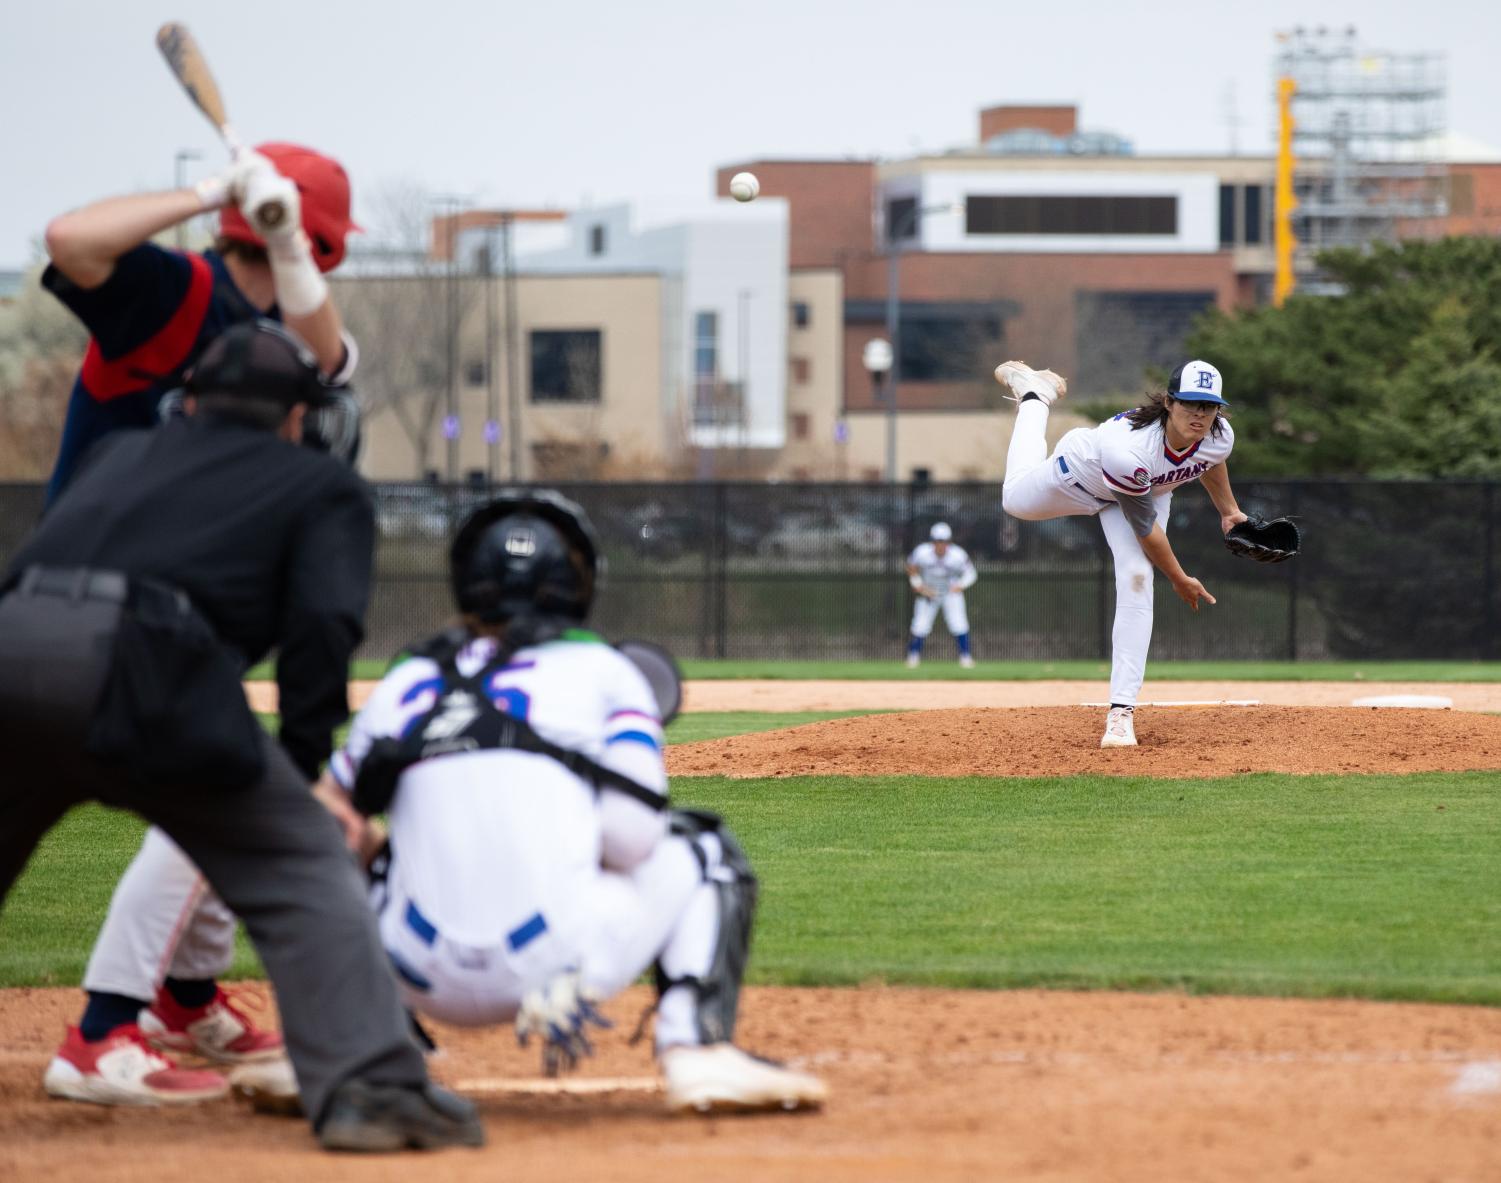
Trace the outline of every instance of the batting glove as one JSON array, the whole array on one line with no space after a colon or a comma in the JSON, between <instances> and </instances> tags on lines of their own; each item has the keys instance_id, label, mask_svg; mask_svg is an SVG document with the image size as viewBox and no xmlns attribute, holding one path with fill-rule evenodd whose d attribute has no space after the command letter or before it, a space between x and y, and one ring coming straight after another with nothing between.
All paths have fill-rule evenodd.
<instances>
[{"instance_id":1,"label":"batting glove","mask_svg":"<svg viewBox=\"0 0 1501 1183\"><path fill-rule=\"evenodd\" d=\"M259 234L267 240L268 246L276 239L292 237L301 232L300 195L295 183L275 170L268 160L265 168L255 168L245 175L239 202L241 211ZM265 210L273 204L279 204L285 214L273 225L266 225Z\"/></svg>"},{"instance_id":2,"label":"batting glove","mask_svg":"<svg viewBox=\"0 0 1501 1183\"><path fill-rule=\"evenodd\" d=\"M234 158L228 168L218 174L200 180L193 187L198 196L202 208L206 210L217 209L230 204L240 204L252 177L258 174L279 175L271 161L261 153L250 150L242 150Z\"/></svg>"},{"instance_id":3,"label":"batting glove","mask_svg":"<svg viewBox=\"0 0 1501 1183\"><path fill-rule=\"evenodd\" d=\"M518 1042L524 1048L533 1034L541 1036L543 1070L546 1076L553 1077L575 1068L581 1059L594 1053L587 1036L589 1024L608 1029L614 1025L595 1009L599 999L583 987L579 970L569 970L553 978L539 989L528 992L523 999L514 1024Z\"/></svg>"}]
</instances>

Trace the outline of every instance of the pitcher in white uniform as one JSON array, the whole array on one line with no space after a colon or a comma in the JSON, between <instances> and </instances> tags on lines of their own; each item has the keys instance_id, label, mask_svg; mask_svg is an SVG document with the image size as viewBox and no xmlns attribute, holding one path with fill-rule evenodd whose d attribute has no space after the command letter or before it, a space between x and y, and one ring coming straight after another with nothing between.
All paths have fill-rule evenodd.
<instances>
[{"instance_id":1,"label":"pitcher in white uniform","mask_svg":"<svg viewBox=\"0 0 1501 1183\"><path fill-rule=\"evenodd\" d=\"M906 659L908 669L919 666L925 640L930 635L941 605L946 626L956 642L961 668L974 667L964 592L977 581L977 571L967 552L952 541L952 530L945 522L932 525L929 541L916 547L907 559L906 568L910 584L916 594Z\"/></svg>"},{"instance_id":2,"label":"pitcher in white uniform","mask_svg":"<svg viewBox=\"0 0 1501 1183\"><path fill-rule=\"evenodd\" d=\"M419 647L385 677L357 718L316 792L343 822L352 847L369 847L371 813L387 812L390 835L383 880L374 889L382 936L411 1009L462 1026L515 1022L518 1036L539 1036L550 1072L590 1051L586 1033L596 1003L617 993L654 966L658 990L656 1044L671 1110L788 1109L821 1105L826 1091L819 1079L749 1055L732 1043L757 889L748 861L728 829L714 815L668 808L660 702L637 664L583 626L594 596L598 548L582 509L553 492L510 490L469 517L450 552L453 589L465 625Z\"/></svg>"},{"instance_id":3,"label":"pitcher in white uniform","mask_svg":"<svg viewBox=\"0 0 1501 1183\"><path fill-rule=\"evenodd\" d=\"M1072 515L1098 515L1115 562L1116 595L1109 711L1101 747L1136 746L1133 714L1143 681L1153 622L1153 567L1164 573L1181 599L1197 612L1201 601L1217 602L1200 581L1184 572L1165 534L1173 490L1195 480L1201 481L1221 517L1222 533L1244 519L1231 489L1226 463L1234 444L1220 372L1206 361L1192 360L1175 369L1165 391L1093 428L1077 428L1065 434L1049 456L1045 436L1050 407L1067 391L1064 379L1051 371L1035 371L1021 362L1008 361L995 369L996 380L1010 389L1017 404L1017 418L1008 452L1002 503L1006 513L1023 520L1043 520Z\"/></svg>"}]
</instances>

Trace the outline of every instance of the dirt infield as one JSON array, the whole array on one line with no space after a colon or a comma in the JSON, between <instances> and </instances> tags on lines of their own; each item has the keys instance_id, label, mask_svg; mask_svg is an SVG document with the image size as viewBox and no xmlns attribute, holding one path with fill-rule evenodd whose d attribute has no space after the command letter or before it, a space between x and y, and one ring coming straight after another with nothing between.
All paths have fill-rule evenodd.
<instances>
[{"instance_id":1,"label":"dirt infield","mask_svg":"<svg viewBox=\"0 0 1501 1183\"><path fill-rule=\"evenodd\" d=\"M606 1008L616 1024L568 1092L551 1091L508 1031L435 1030L444 1049L433 1072L480 1104L491 1142L485 1150L355 1160L320 1154L303 1122L254 1116L227 1101L180 1111L114 1110L47 1100L39 1078L80 997L75 989L0 992L0 1180L256 1183L267 1180L375 1180L393 1183L713 1180L717 1183L1007 1180L1148 1183L1179 1179L1336 1181L1497 1180L1501 1168L1501 1008L1097 993L906 990L874 983L858 989L749 989L742 1007L742 1042L824 1074L834 1094L825 1114L700 1120L664 1116L648 1051L625 1043L648 994L637 987ZM689 688L690 710L907 710L670 748L674 775L788 776L806 773L1204 776L1255 770L1357 772L1501 767L1501 718L1467 712L1501 710L1501 687L1482 686L1268 683L1149 686L1149 698L1253 698L1344 707L1160 708L1139 713L1140 749L1102 752L1096 747L1103 712L1072 705L1101 696L1100 683L694 683ZM1356 710L1346 705L1356 695L1402 693L1451 695L1460 711Z\"/></svg>"},{"instance_id":2,"label":"dirt infield","mask_svg":"<svg viewBox=\"0 0 1501 1183\"><path fill-rule=\"evenodd\" d=\"M1137 710L1138 748L1101 750L1102 710L1077 707L923 710L822 721L792 728L669 747L668 768L673 776L724 775L740 778L812 775L1055 776L1089 774L1122 776L1205 777L1254 772L1317 773L1377 773L1501 769L1501 716L1428 709L1253 707L1166 707Z\"/></svg>"},{"instance_id":3,"label":"dirt infield","mask_svg":"<svg viewBox=\"0 0 1501 1183\"><path fill-rule=\"evenodd\" d=\"M1501 1157L1501 1011L1483 1008L1040 992L948 992L870 987L858 990L749 990L742 1032L748 1044L812 1067L830 1079L833 1100L823 1115L673 1120L661 1114L647 1051L624 1044L645 994L636 989L608 1008L617 1024L580 1080L614 1079L615 1092L535 1093L536 1054L519 1051L508 1032L438 1032L445 1051L434 1072L478 1098L491 1142L484 1150L366 1159L321 1155L302 1122L254 1116L226 1101L181 1111L107 1109L46 1100L38 1080L63 1023L77 1003L74 991L13 991L5 998L0 1019L0 1180L247 1183L274 1180L495 1181L578 1183L582 1180L850 1181L1047 1180L1494 1180Z\"/></svg>"}]
</instances>

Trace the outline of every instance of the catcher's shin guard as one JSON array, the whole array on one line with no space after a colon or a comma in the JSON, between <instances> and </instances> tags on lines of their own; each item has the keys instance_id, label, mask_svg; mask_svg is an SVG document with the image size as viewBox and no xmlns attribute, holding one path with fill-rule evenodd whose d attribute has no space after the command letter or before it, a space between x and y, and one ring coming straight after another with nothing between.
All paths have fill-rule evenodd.
<instances>
[{"instance_id":1,"label":"catcher's shin guard","mask_svg":"<svg viewBox=\"0 0 1501 1183\"><path fill-rule=\"evenodd\" d=\"M705 883L714 890L718 913L718 932L710 966L704 975L671 977L659 959L654 969L659 1001L667 991L679 985L692 988L696 996L696 1022L700 1041L705 1045L733 1040L740 990L746 969L759 885L743 849L718 816L705 811L676 809L671 811L671 832L688 839L701 868Z\"/></svg>"}]
</instances>

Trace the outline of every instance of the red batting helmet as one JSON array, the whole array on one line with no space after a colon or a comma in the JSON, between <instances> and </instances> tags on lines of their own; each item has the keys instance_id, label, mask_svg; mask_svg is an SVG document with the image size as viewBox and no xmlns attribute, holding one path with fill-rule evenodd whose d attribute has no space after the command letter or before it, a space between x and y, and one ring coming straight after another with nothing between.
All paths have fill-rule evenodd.
<instances>
[{"instance_id":1,"label":"red batting helmet","mask_svg":"<svg viewBox=\"0 0 1501 1183\"><path fill-rule=\"evenodd\" d=\"M309 148L289 143L274 142L258 145L255 150L270 159L280 173L295 182L300 194L302 225L310 243L314 260L321 271L330 272L344 259L346 234L359 228L350 217L351 191L347 173L338 162ZM220 236L234 241L264 246L264 239L254 231L237 207L228 204L220 212Z\"/></svg>"}]
</instances>

